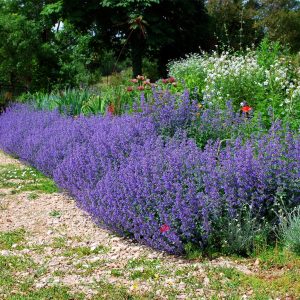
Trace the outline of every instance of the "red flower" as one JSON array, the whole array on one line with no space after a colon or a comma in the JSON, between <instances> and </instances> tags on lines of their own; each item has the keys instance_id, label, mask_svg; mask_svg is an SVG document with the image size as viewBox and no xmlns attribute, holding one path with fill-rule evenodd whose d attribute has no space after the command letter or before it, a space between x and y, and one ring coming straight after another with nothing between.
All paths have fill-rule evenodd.
<instances>
[{"instance_id":1,"label":"red flower","mask_svg":"<svg viewBox=\"0 0 300 300\"><path fill-rule=\"evenodd\" d=\"M108 107L108 113L112 115L114 115L115 111L115 108L113 104L110 104Z\"/></svg>"},{"instance_id":2,"label":"red flower","mask_svg":"<svg viewBox=\"0 0 300 300\"><path fill-rule=\"evenodd\" d=\"M128 86L127 89L128 93L129 92L133 91L133 87L132 86Z\"/></svg>"},{"instance_id":3,"label":"red flower","mask_svg":"<svg viewBox=\"0 0 300 300\"><path fill-rule=\"evenodd\" d=\"M170 230L170 227L166 224L162 225L160 228L160 232L162 233L166 232Z\"/></svg>"},{"instance_id":4,"label":"red flower","mask_svg":"<svg viewBox=\"0 0 300 300\"><path fill-rule=\"evenodd\" d=\"M139 91L143 91L145 89L144 86L140 86L137 88Z\"/></svg>"},{"instance_id":5,"label":"red flower","mask_svg":"<svg viewBox=\"0 0 300 300\"><path fill-rule=\"evenodd\" d=\"M168 79L169 83L174 83L176 81L174 77L171 77Z\"/></svg>"},{"instance_id":6,"label":"red flower","mask_svg":"<svg viewBox=\"0 0 300 300\"><path fill-rule=\"evenodd\" d=\"M168 83L168 79L162 79L162 83L167 84Z\"/></svg>"},{"instance_id":7,"label":"red flower","mask_svg":"<svg viewBox=\"0 0 300 300\"><path fill-rule=\"evenodd\" d=\"M241 110L246 113L248 113L253 109L249 106L243 106Z\"/></svg>"}]
</instances>

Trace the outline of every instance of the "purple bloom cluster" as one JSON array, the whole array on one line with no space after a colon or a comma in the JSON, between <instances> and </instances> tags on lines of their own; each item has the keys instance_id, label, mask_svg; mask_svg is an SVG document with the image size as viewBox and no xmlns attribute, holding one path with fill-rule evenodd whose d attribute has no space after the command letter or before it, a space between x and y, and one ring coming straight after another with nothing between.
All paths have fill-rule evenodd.
<instances>
[{"instance_id":1,"label":"purple bloom cluster","mask_svg":"<svg viewBox=\"0 0 300 300\"><path fill-rule=\"evenodd\" d=\"M175 134L178 129L185 129L189 127L196 119L196 115L198 111L197 101L192 99L187 89L183 94L177 95L172 94L169 90L163 90L153 89L151 96L147 100L142 93L139 105L135 105L134 110L139 111L139 115L145 117L150 117L152 121L155 125L159 133L163 135L171 136Z\"/></svg>"},{"instance_id":2,"label":"purple bloom cluster","mask_svg":"<svg viewBox=\"0 0 300 300\"><path fill-rule=\"evenodd\" d=\"M214 107L203 108L198 109L197 118L192 121L190 126L187 129L189 136L196 140L198 146L202 148L206 145L209 140L214 140L233 139L237 137L247 138L255 133L261 133L265 130L259 118L252 118L252 115L248 115L242 112L237 112L235 111L231 101L228 101L225 109Z\"/></svg>"},{"instance_id":3,"label":"purple bloom cluster","mask_svg":"<svg viewBox=\"0 0 300 300\"><path fill-rule=\"evenodd\" d=\"M219 140L210 142L201 150L193 139L187 137L184 131L178 132L171 138L160 137L163 128L168 128L169 132L184 127L193 120L194 112L186 112L184 108L192 105L187 94L182 106L174 101L174 107L170 111L162 104L169 99L159 98L161 105L156 106L156 110L148 105L142 113L117 117L65 117L56 112L39 111L24 105L17 105L8 109L0 118L0 148L9 153L13 154L54 178L59 186L67 190L77 199L79 206L89 212L97 223L155 248L173 253L182 253L186 243L190 242L201 247L206 247L211 235L216 235L218 220L225 217L234 218L240 208L248 205L257 216L263 216L272 221L276 216L272 209L278 209L276 205L279 197L286 207L292 207L300 203L300 138L275 124L267 134L255 137L245 142L238 138L229 141L221 148Z\"/></svg>"}]
</instances>

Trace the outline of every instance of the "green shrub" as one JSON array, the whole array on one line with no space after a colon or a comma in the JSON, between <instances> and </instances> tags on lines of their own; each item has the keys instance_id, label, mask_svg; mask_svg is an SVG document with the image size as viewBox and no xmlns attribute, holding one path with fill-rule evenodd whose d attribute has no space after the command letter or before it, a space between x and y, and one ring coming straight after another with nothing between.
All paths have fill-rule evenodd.
<instances>
[{"instance_id":1,"label":"green shrub","mask_svg":"<svg viewBox=\"0 0 300 300\"><path fill-rule=\"evenodd\" d=\"M222 253L229 254L251 255L251 254L259 252L267 246L267 238L270 232L270 227L267 222L261 222L251 211L250 207L245 206L237 213L235 218L231 218L231 217L227 215L220 219L216 221L216 225L219 230L215 231L215 235L210 238L214 240L213 245L219 245L222 250Z\"/></svg>"},{"instance_id":2,"label":"green shrub","mask_svg":"<svg viewBox=\"0 0 300 300\"><path fill-rule=\"evenodd\" d=\"M300 205L299 205L291 211L286 213L283 217L282 215L280 219L279 230L279 237L280 237L282 241L284 246L299 255L300 255Z\"/></svg>"}]
</instances>

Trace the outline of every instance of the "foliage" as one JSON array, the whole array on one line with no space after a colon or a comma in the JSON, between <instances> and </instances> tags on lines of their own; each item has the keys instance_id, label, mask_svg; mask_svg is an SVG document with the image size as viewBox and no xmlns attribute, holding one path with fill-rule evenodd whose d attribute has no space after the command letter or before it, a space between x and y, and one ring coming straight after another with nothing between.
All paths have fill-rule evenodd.
<instances>
[{"instance_id":1,"label":"foliage","mask_svg":"<svg viewBox=\"0 0 300 300\"><path fill-rule=\"evenodd\" d=\"M236 110L240 105L240 103L246 101L256 112L260 113L264 123L269 119L268 115L271 113L273 121L282 119L290 123L295 127L299 126L300 107L299 94L300 84L298 68L292 62L290 57L282 54L279 44L270 44L266 39L261 45L257 52L249 50L244 54L240 55L227 52L223 52L219 55L216 51L211 55L205 53L199 54L193 54L182 60L173 62L169 66L170 75L183 80L183 87L187 87L191 90L196 88L202 103L205 107L210 106L225 107L227 101L231 100Z\"/></svg>"},{"instance_id":2,"label":"foliage","mask_svg":"<svg viewBox=\"0 0 300 300\"><path fill-rule=\"evenodd\" d=\"M213 20L212 25L214 33L216 37L216 42L219 46L236 50L240 50L258 43L263 35L263 29L257 27L256 13L258 12L258 8L257 1L227 0L228 1L208 0L206 6L209 14Z\"/></svg>"},{"instance_id":3,"label":"foliage","mask_svg":"<svg viewBox=\"0 0 300 300\"><path fill-rule=\"evenodd\" d=\"M91 89L66 89L61 91L54 91L50 93L37 92L33 94L29 93L21 95L18 99L19 102L27 103L31 103L35 108L42 110L49 110L51 111L56 110L63 114L71 116L77 116L81 114L89 115L94 114L105 114L107 107L110 102L109 97L105 97L104 95L99 93L99 91Z\"/></svg>"},{"instance_id":4,"label":"foliage","mask_svg":"<svg viewBox=\"0 0 300 300\"><path fill-rule=\"evenodd\" d=\"M0 56L1 60L0 67L1 74L0 81L10 84L13 93L16 85L26 86L28 90L33 91L50 90L53 86L60 87L67 87L78 86L84 84L86 85L92 81L95 73L91 66L95 59L94 51L94 47L91 47L92 41L92 33L83 34L66 21L61 21L62 0L51 4L47 1L37 4L36 1L0 1L0 38L8 42L1 44L0 51Z\"/></svg>"},{"instance_id":5,"label":"foliage","mask_svg":"<svg viewBox=\"0 0 300 300\"><path fill-rule=\"evenodd\" d=\"M76 28L67 22L63 22L63 28L56 30L54 37L53 46L58 61L57 72L58 70L57 79L55 85L56 88L74 87L74 86L78 87L87 86L94 81L94 76L99 77L102 75L92 70L92 65L96 59L92 58L95 56L94 50L92 46L93 39L91 34L83 34L77 31Z\"/></svg>"},{"instance_id":6,"label":"foliage","mask_svg":"<svg viewBox=\"0 0 300 300\"><path fill-rule=\"evenodd\" d=\"M146 77L156 81L157 80L160 78L159 74L159 70L158 61L154 59L145 58L143 61L143 70L142 74L146 75L144 76Z\"/></svg>"},{"instance_id":7,"label":"foliage","mask_svg":"<svg viewBox=\"0 0 300 300\"><path fill-rule=\"evenodd\" d=\"M175 78L164 79L156 84L151 83L149 79L140 75L136 78L129 80L127 71L111 77L109 84L102 84L99 88L95 87L78 89L68 89L56 91L49 93L39 92L22 94L18 99L19 102L24 103L26 102L41 110L53 110L57 109L60 113L71 116L77 116L81 114L85 115L108 114L118 115L127 111L133 112L137 107L141 95L146 99L154 97L156 99L158 95L177 91L177 83Z\"/></svg>"},{"instance_id":8,"label":"foliage","mask_svg":"<svg viewBox=\"0 0 300 300\"><path fill-rule=\"evenodd\" d=\"M37 51L41 50L38 37L38 29L35 23L26 19L26 17L17 14L0 12L0 39L6 43L1 43L0 50L0 81L11 84L13 86L21 82L25 85L29 85L32 80L34 80L34 74L38 67L38 62Z\"/></svg>"},{"instance_id":9,"label":"foliage","mask_svg":"<svg viewBox=\"0 0 300 300\"><path fill-rule=\"evenodd\" d=\"M265 30L267 37L274 41L278 41L285 45L289 45L292 51L296 52L300 50L300 45L299 41L300 37L299 29L300 25L300 5L299 1L295 0L263 0L258 2L260 2L260 6L256 13L258 22L257 21L257 26L259 26Z\"/></svg>"},{"instance_id":10,"label":"foliage","mask_svg":"<svg viewBox=\"0 0 300 300\"><path fill-rule=\"evenodd\" d=\"M97 81L102 74L106 76L127 66L129 60L135 76L142 73L155 80L160 76L166 76L166 64L172 59L177 59L186 53L198 51L199 47L204 50L209 51L219 45L221 49L244 49L252 44L257 45L265 37L288 45L295 54L299 49L299 1L283 0L271 1L267 0L259 1L253 0L245 1L237 0L233 1L173 0L114 1L110 0L101 1L95 0L85 2L70 0L59 1L11 0L0 0L0 38L5 42L0 45L0 81L10 85L8 92L13 92L13 100L17 94L15 85L20 85L31 91L51 91L53 87L61 89L88 85ZM219 37L214 39L213 34Z\"/></svg>"},{"instance_id":11,"label":"foliage","mask_svg":"<svg viewBox=\"0 0 300 300\"><path fill-rule=\"evenodd\" d=\"M209 140L220 140L220 148L227 140L233 140L238 137L244 140L246 140L257 134L261 134L266 131L266 127L261 124L261 120L253 117L253 113L248 115L243 112L236 112L231 101L228 101L225 109L209 107L204 109L204 105L198 104L198 111L194 120L187 129L188 136L194 139L200 148L204 148L207 144Z\"/></svg>"},{"instance_id":12,"label":"foliage","mask_svg":"<svg viewBox=\"0 0 300 300\"><path fill-rule=\"evenodd\" d=\"M212 252L219 247L223 253L230 254L249 255L266 246L268 242L267 241L271 231L270 225L262 220L257 220L258 217L254 215L251 207L245 206L241 206L236 213L234 219L226 216L220 220L218 220L216 225L219 230L215 230L211 237L212 241L210 241L212 249L209 250Z\"/></svg>"},{"instance_id":13,"label":"foliage","mask_svg":"<svg viewBox=\"0 0 300 300\"><path fill-rule=\"evenodd\" d=\"M280 237L281 238L284 245L284 246L288 248L297 254L300 254L300 205L299 205L291 211L286 212L286 213L281 215L279 227L279 231Z\"/></svg>"},{"instance_id":14,"label":"foliage","mask_svg":"<svg viewBox=\"0 0 300 300\"><path fill-rule=\"evenodd\" d=\"M1 232L0 235L0 248L1 250L5 249L9 249L10 250L14 244L17 244L23 242L25 239L25 232L24 228L21 228L19 229L7 232ZM17 247L20 249L21 248L22 250L22 246Z\"/></svg>"},{"instance_id":15,"label":"foliage","mask_svg":"<svg viewBox=\"0 0 300 300\"><path fill-rule=\"evenodd\" d=\"M25 191L34 191L44 193L54 193L58 191L58 189L56 185L42 174L36 170L30 167L26 168L15 168L14 166L8 165L8 166L0 168L0 188L8 188L12 189L12 193L19 193ZM37 194L31 194L31 198L36 198Z\"/></svg>"},{"instance_id":16,"label":"foliage","mask_svg":"<svg viewBox=\"0 0 300 300\"><path fill-rule=\"evenodd\" d=\"M86 2L65 0L63 3L63 11L66 19L77 27L86 32L92 30L95 32L97 39L105 42L105 45L114 50L117 55L131 58L131 63L133 70L133 78L142 73L142 60L148 53L152 57L158 59L161 67L163 68L169 59L177 57L189 51L196 50L200 44L205 48L207 38L210 34L204 28L208 18L204 6L204 1L200 0L190 0L162 1L154 0L132 1L92 1Z\"/></svg>"}]
</instances>

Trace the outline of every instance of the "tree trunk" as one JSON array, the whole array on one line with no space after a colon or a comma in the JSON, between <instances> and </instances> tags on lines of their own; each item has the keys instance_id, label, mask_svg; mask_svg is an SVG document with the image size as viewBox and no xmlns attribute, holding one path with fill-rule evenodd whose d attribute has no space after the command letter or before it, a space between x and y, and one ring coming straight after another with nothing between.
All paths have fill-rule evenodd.
<instances>
[{"instance_id":1,"label":"tree trunk","mask_svg":"<svg viewBox=\"0 0 300 300\"><path fill-rule=\"evenodd\" d=\"M140 32L134 32L131 38L131 44L132 60L133 76L134 78L139 75L142 75L142 61L145 48L145 43L144 38Z\"/></svg>"}]
</instances>

